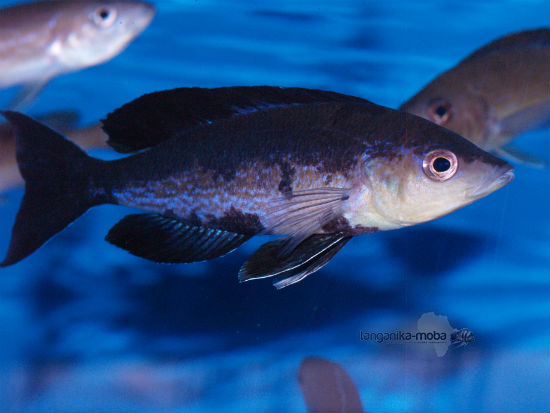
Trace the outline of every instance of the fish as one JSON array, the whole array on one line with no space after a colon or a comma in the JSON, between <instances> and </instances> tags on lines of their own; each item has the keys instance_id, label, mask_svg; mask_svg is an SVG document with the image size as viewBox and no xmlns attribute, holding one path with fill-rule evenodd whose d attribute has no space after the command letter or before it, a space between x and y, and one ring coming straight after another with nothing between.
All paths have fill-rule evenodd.
<instances>
[{"instance_id":1,"label":"fish","mask_svg":"<svg viewBox=\"0 0 550 413\"><path fill-rule=\"evenodd\" d=\"M508 160L540 168L546 166L546 162L523 152L509 144L514 138L527 131L550 126L550 28L541 28L510 34L500 38L475 51L452 68L436 77L416 94L401 105L400 109L422 117L454 131L482 148Z\"/></svg>"},{"instance_id":2,"label":"fish","mask_svg":"<svg viewBox=\"0 0 550 413\"><path fill-rule=\"evenodd\" d=\"M22 108L31 103L50 80L59 75L75 71L106 62L121 53L135 37L139 35L151 22L155 14L155 7L151 4L139 1L89 0L55 0L24 3L0 9L0 89L23 84L24 87L11 104L10 109Z\"/></svg>"},{"instance_id":3,"label":"fish","mask_svg":"<svg viewBox=\"0 0 550 413\"><path fill-rule=\"evenodd\" d=\"M311 356L303 359L300 365L298 373L298 381L309 413L315 413L334 412L349 413L360 413L364 412L363 407L357 387L344 367L338 363L318 357Z\"/></svg>"},{"instance_id":4,"label":"fish","mask_svg":"<svg viewBox=\"0 0 550 413\"><path fill-rule=\"evenodd\" d=\"M40 121L48 125L64 132L68 138L75 142L82 148L87 149L106 147L107 136L105 135L99 122L82 128L77 128L78 114L74 112L66 111L59 111L47 115L40 118ZM14 188L23 184L24 182L18 170L15 152L15 137L12 129L10 125L5 123L0 123L0 193L7 190Z\"/></svg>"},{"instance_id":5,"label":"fish","mask_svg":"<svg viewBox=\"0 0 550 413\"><path fill-rule=\"evenodd\" d=\"M242 266L238 275L240 282L271 277L277 289L293 284L324 267L351 238L359 235L409 226L440 217L487 195L509 183L514 177L513 167L452 132L420 117L380 106L363 99L332 92L311 89L252 86L208 89L181 88L147 94L110 113L102 122L110 147L132 155L106 162L89 156L59 133L19 112L3 111L16 133L17 161L25 183L25 193L13 227L9 248L1 267L20 262L91 207L106 203L140 208L144 213L127 215L110 229L105 240L137 256L161 263L180 263L209 260L231 252L255 235L268 234L281 236L261 246Z\"/></svg>"}]
</instances>

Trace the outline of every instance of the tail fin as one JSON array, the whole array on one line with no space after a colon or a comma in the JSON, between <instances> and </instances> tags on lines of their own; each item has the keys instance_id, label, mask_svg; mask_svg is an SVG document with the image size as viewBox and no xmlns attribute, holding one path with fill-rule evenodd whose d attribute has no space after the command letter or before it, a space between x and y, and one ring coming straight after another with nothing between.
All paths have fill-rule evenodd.
<instances>
[{"instance_id":1,"label":"tail fin","mask_svg":"<svg viewBox=\"0 0 550 413\"><path fill-rule=\"evenodd\" d=\"M5 111L1 112L14 128L16 139L16 152L18 165L25 182L25 193L13 228L9 249L5 259L0 266L8 266L21 260L36 250L50 238L80 216L90 207L96 203L89 194L89 172L93 159L58 133L29 117L17 112Z\"/></svg>"}]
</instances>

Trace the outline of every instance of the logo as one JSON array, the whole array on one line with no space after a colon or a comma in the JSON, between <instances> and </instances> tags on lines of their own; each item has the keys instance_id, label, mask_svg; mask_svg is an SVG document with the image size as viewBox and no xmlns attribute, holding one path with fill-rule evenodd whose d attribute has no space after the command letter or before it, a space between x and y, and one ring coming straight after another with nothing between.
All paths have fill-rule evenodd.
<instances>
[{"instance_id":1,"label":"logo","mask_svg":"<svg viewBox=\"0 0 550 413\"><path fill-rule=\"evenodd\" d=\"M444 356L450 348L456 348L465 346L471 343L475 340L473 332L465 328L457 329L452 327L448 320L447 316L437 315L434 312L425 313L418 319L416 331L404 331L398 330L391 332L380 332L360 331L360 340L379 343L398 344L396 343L433 345L435 352L438 357Z\"/></svg>"}]
</instances>

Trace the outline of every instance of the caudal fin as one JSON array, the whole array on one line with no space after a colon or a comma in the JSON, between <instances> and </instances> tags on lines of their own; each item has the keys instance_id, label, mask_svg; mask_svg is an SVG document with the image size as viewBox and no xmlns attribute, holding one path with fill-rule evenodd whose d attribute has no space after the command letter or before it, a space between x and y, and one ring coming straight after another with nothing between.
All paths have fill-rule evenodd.
<instances>
[{"instance_id":1,"label":"caudal fin","mask_svg":"<svg viewBox=\"0 0 550 413\"><path fill-rule=\"evenodd\" d=\"M0 266L6 266L16 263L31 254L50 238L80 216L90 207L96 203L89 194L89 174L95 160L91 158L78 147L53 130L27 116L17 112L3 111L3 115L10 123L14 129L16 140L16 153L18 165L25 182L25 192L13 229L8 253Z\"/></svg>"}]
</instances>

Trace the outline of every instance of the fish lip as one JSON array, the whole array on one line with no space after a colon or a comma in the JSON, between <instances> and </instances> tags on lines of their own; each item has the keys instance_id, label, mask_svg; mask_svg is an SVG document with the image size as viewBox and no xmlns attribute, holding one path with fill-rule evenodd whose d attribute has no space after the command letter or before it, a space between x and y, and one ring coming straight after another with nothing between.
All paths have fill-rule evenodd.
<instances>
[{"instance_id":1,"label":"fish lip","mask_svg":"<svg viewBox=\"0 0 550 413\"><path fill-rule=\"evenodd\" d=\"M511 182L515 178L514 167L508 166L503 174L502 173L488 185L485 181L480 185L477 188L470 196L473 199L478 199L487 195L503 187Z\"/></svg>"}]
</instances>

